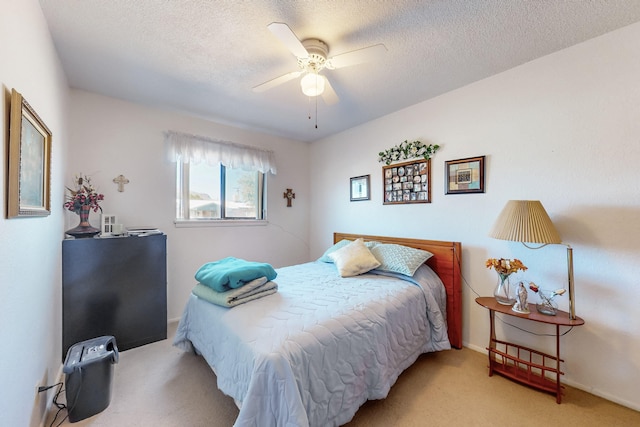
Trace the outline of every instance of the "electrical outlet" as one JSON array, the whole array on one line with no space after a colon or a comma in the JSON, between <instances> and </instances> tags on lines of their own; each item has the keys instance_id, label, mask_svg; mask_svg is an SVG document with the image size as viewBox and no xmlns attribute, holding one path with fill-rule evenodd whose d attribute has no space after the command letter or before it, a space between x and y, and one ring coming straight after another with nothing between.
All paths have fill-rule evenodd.
<instances>
[{"instance_id":1,"label":"electrical outlet","mask_svg":"<svg viewBox=\"0 0 640 427\"><path fill-rule=\"evenodd\" d=\"M35 416L41 420L40 425L44 425L45 419L47 415L47 407L48 397L47 393L42 393L48 389L47 385L47 380L46 375L42 375L44 376L35 384L35 393L33 405L33 408Z\"/></svg>"}]
</instances>

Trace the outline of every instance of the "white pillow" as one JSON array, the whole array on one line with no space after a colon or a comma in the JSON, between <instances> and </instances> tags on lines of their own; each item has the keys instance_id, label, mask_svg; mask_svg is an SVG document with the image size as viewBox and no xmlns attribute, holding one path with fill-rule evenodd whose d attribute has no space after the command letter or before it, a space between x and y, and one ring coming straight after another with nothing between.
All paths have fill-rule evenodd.
<instances>
[{"instance_id":1,"label":"white pillow","mask_svg":"<svg viewBox=\"0 0 640 427\"><path fill-rule=\"evenodd\" d=\"M362 238L360 238L343 247L332 252L328 255L334 262L339 273L342 277L347 277L354 276L365 273L379 266L380 262L374 257L369 249L365 245Z\"/></svg>"},{"instance_id":2,"label":"white pillow","mask_svg":"<svg viewBox=\"0 0 640 427\"><path fill-rule=\"evenodd\" d=\"M427 251L408 247L396 244L378 244L371 249L371 253L375 256L380 263L379 270L404 274L408 276L412 276L418 268L434 255Z\"/></svg>"}]
</instances>

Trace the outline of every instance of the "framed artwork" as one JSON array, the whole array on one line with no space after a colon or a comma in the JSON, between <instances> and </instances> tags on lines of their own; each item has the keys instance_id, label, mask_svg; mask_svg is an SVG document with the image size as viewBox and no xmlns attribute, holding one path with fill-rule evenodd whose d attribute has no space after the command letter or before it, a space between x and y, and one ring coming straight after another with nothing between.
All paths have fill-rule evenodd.
<instances>
[{"instance_id":1,"label":"framed artwork","mask_svg":"<svg viewBox=\"0 0 640 427\"><path fill-rule=\"evenodd\" d=\"M430 160L421 159L412 161L383 166L382 177L383 175L383 191L384 197L383 204L431 203Z\"/></svg>"},{"instance_id":2,"label":"framed artwork","mask_svg":"<svg viewBox=\"0 0 640 427\"><path fill-rule=\"evenodd\" d=\"M449 161L445 161L445 194L484 193L484 164L485 156L474 157Z\"/></svg>"},{"instance_id":3,"label":"framed artwork","mask_svg":"<svg viewBox=\"0 0 640 427\"><path fill-rule=\"evenodd\" d=\"M9 147L8 154L7 218L48 216L50 212L50 177L51 143L52 135L50 131L34 110L16 90L12 88L10 112Z\"/></svg>"},{"instance_id":4,"label":"framed artwork","mask_svg":"<svg viewBox=\"0 0 640 427\"><path fill-rule=\"evenodd\" d=\"M363 175L365 176L354 177L350 178L350 201L355 201L370 200L370 175Z\"/></svg>"}]
</instances>

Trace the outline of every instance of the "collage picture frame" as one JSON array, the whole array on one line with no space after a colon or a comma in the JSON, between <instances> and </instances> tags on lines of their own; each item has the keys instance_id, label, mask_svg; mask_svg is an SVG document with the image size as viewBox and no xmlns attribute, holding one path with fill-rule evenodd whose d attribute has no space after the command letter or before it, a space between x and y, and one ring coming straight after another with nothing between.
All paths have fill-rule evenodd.
<instances>
[{"instance_id":1,"label":"collage picture frame","mask_svg":"<svg viewBox=\"0 0 640 427\"><path fill-rule=\"evenodd\" d=\"M431 159L421 159L384 166L382 166L384 205L397 204L431 203Z\"/></svg>"}]
</instances>

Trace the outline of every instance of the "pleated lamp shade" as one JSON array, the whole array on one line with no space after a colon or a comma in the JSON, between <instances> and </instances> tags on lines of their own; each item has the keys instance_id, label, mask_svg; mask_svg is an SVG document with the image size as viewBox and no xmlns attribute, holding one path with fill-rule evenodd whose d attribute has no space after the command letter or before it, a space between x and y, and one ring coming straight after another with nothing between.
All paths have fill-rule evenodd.
<instances>
[{"instance_id":1,"label":"pleated lamp shade","mask_svg":"<svg viewBox=\"0 0 640 427\"><path fill-rule=\"evenodd\" d=\"M502 210L489 234L490 237L503 240L522 242L546 244L558 244L562 242L560 236L540 201L522 200L509 200Z\"/></svg>"}]
</instances>

